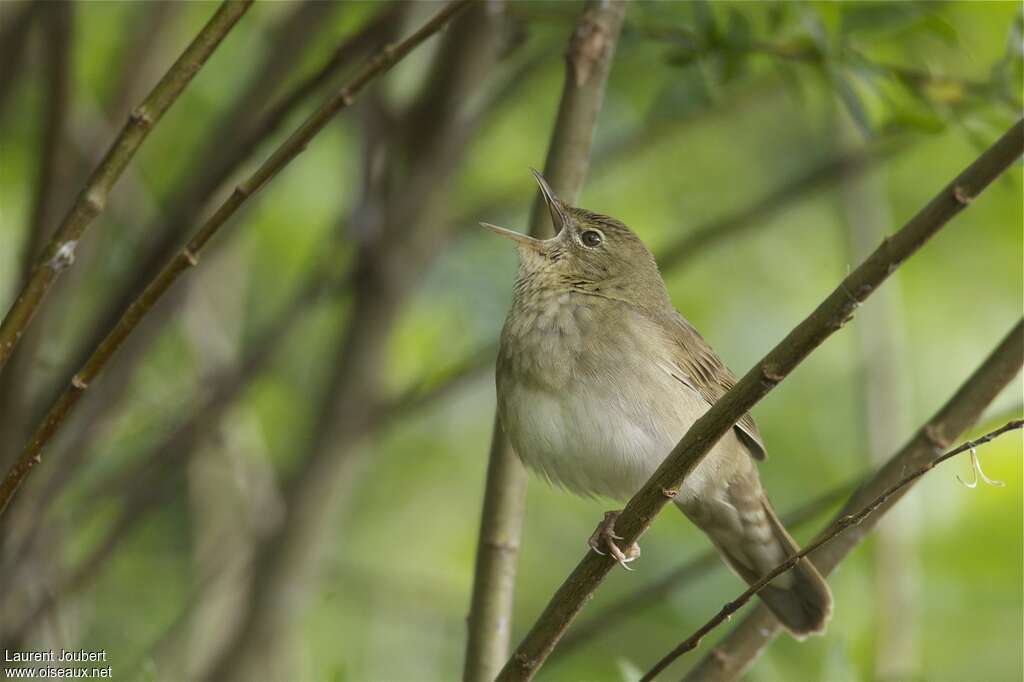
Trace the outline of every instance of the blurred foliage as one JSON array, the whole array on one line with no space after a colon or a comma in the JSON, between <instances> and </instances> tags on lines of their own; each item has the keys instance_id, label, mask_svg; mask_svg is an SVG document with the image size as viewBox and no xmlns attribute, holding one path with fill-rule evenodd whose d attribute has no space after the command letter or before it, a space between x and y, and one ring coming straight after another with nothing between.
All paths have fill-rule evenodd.
<instances>
[{"instance_id":1,"label":"blurred foliage","mask_svg":"<svg viewBox=\"0 0 1024 682\"><path fill-rule=\"evenodd\" d=\"M1016 2L698 2L638 2L630 8L597 131L598 154L580 204L624 219L656 252L676 237L745 208L806 169L844 152L840 130L853 124L864 144L897 139L902 151L873 167L893 231L1020 116L1024 69L1024 14ZM382 429L362 446L363 465L316 580L302 587L316 595L302 631L297 680L449 680L459 675L494 397L492 374L486 370L465 387ZM68 569L104 534L121 500L96 498L92 485L131 463L138 453L188 416L209 372L211 342L231 363L325 258L324 250L359 199L364 109L344 115L234 221L187 283L187 310L161 333L131 385L102 388L127 393L126 411L103 422L79 482L53 504L49 551L55 570ZM929 475L914 492L919 680L1009 680L1022 678L1022 466L1019 434L984 448L985 470L1007 487L966 490L953 479L967 464L957 461ZM1018 165L896 275L905 352L896 362L912 424L921 423L953 392L1023 311L1021 170ZM839 187L807 194L735 237L724 238L680 270L665 273L674 301L737 373L744 371L817 304L853 263ZM172 186L219 150L201 146L211 121L226 109L261 57L276 48L266 38L291 4L258 3L153 133L79 253L79 262L49 297L48 334L36 361L39 377L53 377L136 251L147 216L166 210ZM81 595L61 605L60 645L108 650L116 676L160 677L152 645L171 627L197 590L194 487L182 480L171 499L136 527ZM481 212L488 221L522 228L533 190L527 167L541 167L561 88L562 50L581 7L575 3L516 2L506 8L523 37L498 66L495 83L532 59L537 62L474 138L450 198L452 220ZM785 510L869 468L860 384L865 364L854 322L825 345L755 411L771 455L760 471L777 508ZM387 383L395 393L438 377L496 338L509 300L516 256L465 222L408 303L391 339ZM274 489L286 479L316 414L328 367L349 316L347 300L335 300L301 321L272 367L214 429L199 455L217 459L233 443L244 443L235 473L244 492L248 467L268 472ZM868 542L831 579L838 606L827 636L799 644L782 636L747 676L751 680L872 680L876 661L873 543ZM629 680L741 590L740 580L722 571L680 591L642 616L609 626L606 636L543 669L543 680ZM533 479L530 486L514 631L521 636L582 553L595 521L611 503L577 499ZM120 121L108 107L125 67L125 49L148 4L109 1L75 6L73 140L109 140ZM38 46L0 117L0 307L11 301L36 171L44 85ZM706 548L705 538L670 511L645 538L637 572L615 572L584 613L584 617ZM296 82L379 8L376 2L349 2L307 38ZM209 3L178 5L149 49L151 83L212 12ZM400 64L378 90L389 103L406 101L427 70L432 44ZM326 255L344 271L352 257L345 238ZM1020 408L1019 379L991 412ZM85 178L93 159L77 165L63 203ZM286 134L283 130L251 156L260 159Z\"/></svg>"}]
</instances>

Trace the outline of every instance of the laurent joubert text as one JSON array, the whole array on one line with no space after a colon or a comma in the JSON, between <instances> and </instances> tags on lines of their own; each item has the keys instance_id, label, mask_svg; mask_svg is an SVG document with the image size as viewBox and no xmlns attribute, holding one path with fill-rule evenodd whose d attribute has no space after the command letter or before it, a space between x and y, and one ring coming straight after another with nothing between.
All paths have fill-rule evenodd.
<instances>
[{"instance_id":1,"label":"laurent joubert text","mask_svg":"<svg viewBox=\"0 0 1024 682\"><path fill-rule=\"evenodd\" d=\"M42 664L103 663L108 661L106 650L66 649L55 650L15 651L4 649L5 670L3 678L20 678L24 677L41 679L52 678L76 679L83 678L112 678L112 670L110 666L102 667L73 667L69 666L57 668L48 666L32 666L24 667L24 664ZM22 664L15 668L9 664Z\"/></svg>"}]
</instances>

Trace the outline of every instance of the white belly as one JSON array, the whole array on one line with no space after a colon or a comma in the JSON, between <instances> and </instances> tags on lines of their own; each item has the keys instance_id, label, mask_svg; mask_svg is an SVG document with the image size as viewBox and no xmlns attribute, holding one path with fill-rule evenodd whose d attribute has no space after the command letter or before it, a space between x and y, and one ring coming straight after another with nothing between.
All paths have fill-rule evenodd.
<instances>
[{"instance_id":1,"label":"white belly","mask_svg":"<svg viewBox=\"0 0 1024 682\"><path fill-rule=\"evenodd\" d=\"M507 387L500 403L502 422L507 435L524 463L559 485L579 494L604 496L618 500L626 500L639 490L692 424L709 407L700 397L687 390L666 372L653 368L653 372L641 382L626 382L643 391L644 395L632 395L622 391L622 386L588 387L585 391L578 385L557 395L541 388L530 388L521 383ZM717 457L713 451L688 478L679 500L683 502L715 474ZM670 395L672 399L653 404L648 397L652 395Z\"/></svg>"}]
</instances>

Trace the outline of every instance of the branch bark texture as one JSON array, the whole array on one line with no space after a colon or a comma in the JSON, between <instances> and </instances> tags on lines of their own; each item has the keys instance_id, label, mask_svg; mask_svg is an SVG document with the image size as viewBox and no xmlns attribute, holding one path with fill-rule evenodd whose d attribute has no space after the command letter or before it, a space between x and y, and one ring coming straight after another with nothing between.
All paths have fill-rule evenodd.
<instances>
[{"instance_id":1,"label":"branch bark texture","mask_svg":"<svg viewBox=\"0 0 1024 682\"><path fill-rule=\"evenodd\" d=\"M252 0L227 0L218 10L146 98L132 113L123 129L76 199L62 223L43 251L22 291L0 325L0 372L4 367L41 304L47 292L62 272L73 263L76 246L90 223L102 212L113 187L152 129L191 81L223 39L252 4Z\"/></svg>"},{"instance_id":2,"label":"branch bark texture","mask_svg":"<svg viewBox=\"0 0 1024 682\"><path fill-rule=\"evenodd\" d=\"M508 654L515 590L515 581L524 510L527 481L526 473L503 432L496 414L489 457L482 515L468 625L468 634L463 676L464 682L488 682L494 678ZM556 121L545 164L545 176L558 194L573 204L578 197L589 167L594 133L626 7L624 0L605 3L591 2L587 4L571 38L566 58L565 80ZM539 193L532 206L529 231L535 237L549 237L554 230Z\"/></svg>"},{"instance_id":3,"label":"branch bark texture","mask_svg":"<svg viewBox=\"0 0 1024 682\"><path fill-rule=\"evenodd\" d=\"M337 113L351 105L354 97L369 83L407 55L429 37L441 29L452 17L469 6L468 0L455 0L402 42L387 46L379 53L344 87L329 98L298 127L228 198L147 286L131 305L50 409L23 453L0 485L0 514L4 510L17 489L34 466L40 461L43 448L60 426L93 380L153 306L184 271L198 264L199 254L210 239L246 201L295 158ZM4 339L0 333L0 345Z\"/></svg>"},{"instance_id":4,"label":"branch bark texture","mask_svg":"<svg viewBox=\"0 0 1024 682\"><path fill-rule=\"evenodd\" d=\"M895 234L888 238L860 265L802 322L795 328L708 411L691 428L646 484L627 504L616 524L615 532L622 537L620 547L627 548L645 532L660 509L677 495L683 481L713 446L738 420L779 383L817 347L849 320L858 306L897 268L974 199L1024 152L1024 121L1018 121L993 145L936 196ZM615 564L613 558L590 551L559 589L497 678L503 682L531 679L579 612Z\"/></svg>"},{"instance_id":5,"label":"branch bark texture","mask_svg":"<svg viewBox=\"0 0 1024 682\"><path fill-rule=\"evenodd\" d=\"M882 492L905 477L906 472L935 465L938 454L978 420L984 410L1018 373L1024 363L1024 320L1020 320L984 362L933 417L914 436L898 453L854 494L821 535L827 534L857 510L865 507ZM780 626L766 609L759 606L710 651L686 676L686 682L722 682L738 678L763 651L778 633ZM884 513L908 491L908 487L900 490L879 507L878 512L859 525L848 529L835 541L822 547L809 556L822 575L828 575L872 529Z\"/></svg>"}]
</instances>

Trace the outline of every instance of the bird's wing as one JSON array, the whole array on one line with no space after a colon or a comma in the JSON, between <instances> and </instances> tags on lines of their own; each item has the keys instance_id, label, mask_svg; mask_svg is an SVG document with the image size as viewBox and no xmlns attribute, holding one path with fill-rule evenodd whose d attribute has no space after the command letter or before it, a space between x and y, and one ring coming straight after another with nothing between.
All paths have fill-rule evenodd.
<instances>
[{"instance_id":1,"label":"bird's wing","mask_svg":"<svg viewBox=\"0 0 1024 682\"><path fill-rule=\"evenodd\" d=\"M684 375L676 378L700 394L709 405L713 405L736 383L736 379L717 354L691 325L682 316L675 314L671 326L672 337L683 351L675 355L675 363ZM737 434L755 459L762 460L766 458L766 450L761 435L753 418L748 412L739 419L735 427Z\"/></svg>"}]
</instances>

